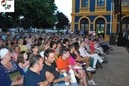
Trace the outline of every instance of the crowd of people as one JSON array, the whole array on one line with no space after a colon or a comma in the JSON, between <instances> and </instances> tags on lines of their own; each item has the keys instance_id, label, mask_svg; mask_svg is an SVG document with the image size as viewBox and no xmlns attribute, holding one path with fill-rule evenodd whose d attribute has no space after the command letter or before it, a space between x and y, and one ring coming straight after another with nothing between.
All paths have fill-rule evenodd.
<instances>
[{"instance_id":1,"label":"crowd of people","mask_svg":"<svg viewBox=\"0 0 129 86\"><path fill-rule=\"evenodd\" d=\"M102 36L98 36L95 34L81 34L81 35L73 33L55 34L57 33L42 33L38 34L30 33L22 33L16 34L6 33L1 35L0 40L0 86L53 86L88 86L88 84L93 85L97 85L92 76L98 68L103 68L102 64L108 62L106 58L105 60L105 55L109 53L112 49L107 42L105 42L103 37ZM74 79L72 78L75 77Z\"/></svg>"}]
</instances>

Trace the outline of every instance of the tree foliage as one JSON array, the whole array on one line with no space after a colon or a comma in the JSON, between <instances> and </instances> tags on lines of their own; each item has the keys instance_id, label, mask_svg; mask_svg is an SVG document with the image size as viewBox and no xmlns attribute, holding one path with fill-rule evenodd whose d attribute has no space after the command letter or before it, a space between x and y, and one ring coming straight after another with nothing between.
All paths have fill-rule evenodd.
<instances>
[{"instance_id":1,"label":"tree foliage","mask_svg":"<svg viewBox=\"0 0 129 86\"><path fill-rule=\"evenodd\" d=\"M54 0L15 0L15 12L13 13L6 13L3 15L2 13L0 16L0 21L1 19L0 24L1 24L0 26L7 28L10 27L16 27L21 26L25 28L29 28L30 26L40 28L40 27L45 28L49 28L53 27L56 21L59 22L56 25L57 28L64 28L69 25L69 21L67 17L61 12L57 12L57 13L55 16L54 14L57 9L56 5L54 4ZM23 19L18 18L21 16L25 16L24 17Z\"/></svg>"},{"instance_id":2,"label":"tree foliage","mask_svg":"<svg viewBox=\"0 0 129 86\"><path fill-rule=\"evenodd\" d=\"M54 16L53 14L56 9L56 7L54 3L54 0L16 0L15 3L15 12L13 13L6 13L6 15L11 16L11 22L14 27L19 26L19 22L23 23L22 24L22 26L26 27L24 28L32 26L33 27L42 27L44 28L49 27L53 27L54 23ZM22 20L19 19L20 14L21 15L24 16L24 19Z\"/></svg>"},{"instance_id":3,"label":"tree foliage","mask_svg":"<svg viewBox=\"0 0 129 86\"><path fill-rule=\"evenodd\" d=\"M58 27L56 28L66 28L64 27L69 26L69 21L67 17L61 12L57 12L57 15L56 15L58 22L56 26Z\"/></svg>"}]
</instances>

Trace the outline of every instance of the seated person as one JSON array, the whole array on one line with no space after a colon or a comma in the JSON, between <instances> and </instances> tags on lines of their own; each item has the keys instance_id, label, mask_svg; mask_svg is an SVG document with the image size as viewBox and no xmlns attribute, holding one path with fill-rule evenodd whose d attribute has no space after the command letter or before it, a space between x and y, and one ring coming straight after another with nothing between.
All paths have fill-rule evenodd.
<instances>
[{"instance_id":1,"label":"seated person","mask_svg":"<svg viewBox=\"0 0 129 86\"><path fill-rule=\"evenodd\" d=\"M30 65L30 64L28 60L28 56L26 52L27 51L21 51L18 56L17 61L17 62L20 67L21 68L22 68L25 73L26 73Z\"/></svg>"},{"instance_id":2,"label":"seated person","mask_svg":"<svg viewBox=\"0 0 129 86\"><path fill-rule=\"evenodd\" d=\"M54 78L53 85L51 86L55 85L53 86L58 85L60 85L64 83L65 86L65 83L63 82L70 82L70 77L66 76L67 77L60 77L60 74L57 68L55 67L57 67L55 61L55 57L56 55L54 50L52 49L47 49L46 51L45 49L44 58L45 58L44 67L43 68L47 71L48 71L54 75L55 79Z\"/></svg>"},{"instance_id":3,"label":"seated person","mask_svg":"<svg viewBox=\"0 0 129 86\"><path fill-rule=\"evenodd\" d=\"M69 49L65 48L62 48L60 51L59 55L59 59L58 57L56 61L57 68L60 72L61 73L63 74L71 71L72 70L72 66L70 65L69 58L70 56ZM74 76L71 77L70 75L71 80L74 78L74 81L71 82L71 84L76 84L77 85L76 79L73 77L75 77L75 74L77 73L73 73ZM81 77L77 75L76 75L77 77ZM75 71L74 70L74 72L75 72Z\"/></svg>"},{"instance_id":4,"label":"seated person","mask_svg":"<svg viewBox=\"0 0 129 86\"><path fill-rule=\"evenodd\" d=\"M84 83L84 86L87 86L86 74L84 70L83 69L81 64L76 62L77 61L73 58L76 58L71 56L73 55L72 52L74 52L75 49L73 45L69 45L70 52L70 56L69 61L71 65L72 65L74 70L78 73L80 74L78 74L79 76L77 77L80 77L80 85L82 86Z\"/></svg>"},{"instance_id":5,"label":"seated person","mask_svg":"<svg viewBox=\"0 0 129 86\"><path fill-rule=\"evenodd\" d=\"M24 73L22 69L17 65L15 61L10 61L12 60L10 55L10 51L8 49L4 48L0 49L0 86L7 86L18 85L22 85L23 83L23 76L21 76L25 74Z\"/></svg>"},{"instance_id":6,"label":"seated person","mask_svg":"<svg viewBox=\"0 0 129 86\"><path fill-rule=\"evenodd\" d=\"M30 68L29 69L25 75L24 80L24 86L49 86L50 83L53 82L54 78L53 74L52 74L49 72L44 70L43 67L43 63L44 59L40 56L39 55L35 56L36 55L32 56L32 58L30 60Z\"/></svg>"}]
</instances>

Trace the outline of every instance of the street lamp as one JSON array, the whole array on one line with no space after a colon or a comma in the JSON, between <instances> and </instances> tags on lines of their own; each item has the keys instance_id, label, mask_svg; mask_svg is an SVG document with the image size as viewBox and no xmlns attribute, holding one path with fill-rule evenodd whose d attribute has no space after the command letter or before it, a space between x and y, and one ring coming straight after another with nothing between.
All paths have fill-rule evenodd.
<instances>
[{"instance_id":1,"label":"street lamp","mask_svg":"<svg viewBox=\"0 0 129 86\"><path fill-rule=\"evenodd\" d=\"M22 25L22 21L24 18L23 14L22 16L21 14L19 17L20 28L19 29L20 32Z\"/></svg>"}]
</instances>

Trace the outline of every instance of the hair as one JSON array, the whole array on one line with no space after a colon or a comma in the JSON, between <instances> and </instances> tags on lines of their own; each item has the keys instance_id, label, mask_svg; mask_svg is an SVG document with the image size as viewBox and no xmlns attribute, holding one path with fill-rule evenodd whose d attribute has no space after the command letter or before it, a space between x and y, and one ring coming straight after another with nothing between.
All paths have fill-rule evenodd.
<instances>
[{"instance_id":1,"label":"hair","mask_svg":"<svg viewBox=\"0 0 129 86\"><path fill-rule=\"evenodd\" d=\"M43 38L40 37L37 42L37 45L40 46L42 44Z\"/></svg>"},{"instance_id":2,"label":"hair","mask_svg":"<svg viewBox=\"0 0 129 86\"><path fill-rule=\"evenodd\" d=\"M63 44L67 44L65 43L70 41L68 39L64 39L63 42Z\"/></svg>"},{"instance_id":3,"label":"hair","mask_svg":"<svg viewBox=\"0 0 129 86\"><path fill-rule=\"evenodd\" d=\"M14 51L18 46L20 48L18 44L14 44L13 49Z\"/></svg>"},{"instance_id":4,"label":"hair","mask_svg":"<svg viewBox=\"0 0 129 86\"><path fill-rule=\"evenodd\" d=\"M72 44L68 46L69 50L70 50L75 46Z\"/></svg>"},{"instance_id":5,"label":"hair","mask_svg":"<svg viewBox=\"0 0 129 86\"><path fill-rule=\"evenodd\" d=\"M37 46L39 46L37 44L33 44L32 46L31 44L31 49L33 49Z\"/></svg>"},{"instance_id":6,"label":"hair","mask_svg":"<svg viewBox=\"0 0 129 86\"><path fill-rule=\"evenodd\" d=\"M73 43L73 45L77 51L79 48L80 47L78 42L74 42L76 43Z\"/></svg>"},{"instance_id":7,"label":"hair","mask_svg":"<svg viewBox=\"0 0 129 86\"><path fill-rule=\"evenodd\" d=\"M26 51L21 51L18 56L17 59L17 63L24 63L24 53L26 53Z\"/></svg>"},{"instance_id":8,"label":"hair","mask_svg":"<svg viewBox=\"0 0 129 86\"><path fill-rule=\"evenodd\" d=\"M39 55L35 55L37 56L33 55L31 59L29 59L30 63L30 67L33 67L35 63L36 63L41 59L43 58Z\"/></svg>"},{"instance_id":9,"label":"hair","mask_svg":"<svg viewBox=\"0 0 129 86\"><path fill-rule=\"evenodd\" d=\"M59 56L63 56L63 54L64 54L69 51L71 51L67 48L61 48L59 54Z\"/></svg>"},{"instance_id":10,"label":"hair","mask_svg":"<svg viewBox=\"0 0 129 86\"><path fill-rule=\"evenodd\" d=\"M48 58L50 53L54 53L56 52L52 49L47 48L49 49L45 50L44 55L44 56Z\"/></svg>"},{"instance_id":11,"label":"hair","mask_svg":"<svg viewBox=\"0 0 129 86\"><path fill-rule=\"evenodd\" d=\"M56 42L55 41L51 41L50 44L50 48L52 48L55 43L56 45Z\"/></svg>"}]
</instances>

